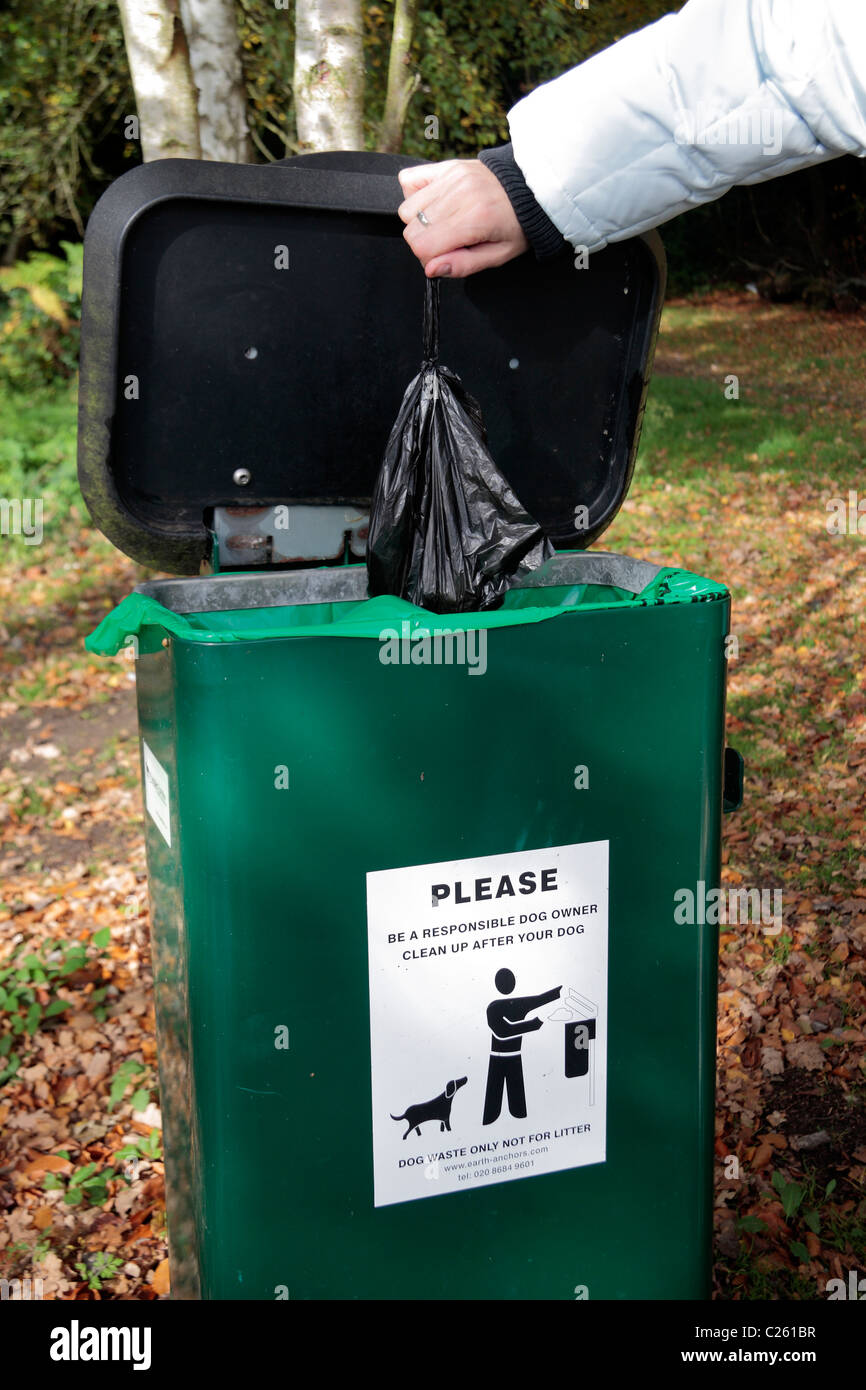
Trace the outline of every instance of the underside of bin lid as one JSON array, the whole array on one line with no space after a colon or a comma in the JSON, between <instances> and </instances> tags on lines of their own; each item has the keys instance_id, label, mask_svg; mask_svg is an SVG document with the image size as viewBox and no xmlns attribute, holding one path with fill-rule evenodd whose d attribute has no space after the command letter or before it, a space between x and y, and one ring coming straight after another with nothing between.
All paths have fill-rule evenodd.
<instances>
[{"instance_id":1,"label":"underside of bin lid","mask_svg":"<svg viewBox=\"0 0 866 1390\"><path fill-rule=\"evenodd\" d=\"M329 527L362 551L365 515L388 435L406 387L420 367L424 276L402 238L396 170L416 160L372 153L308 156L267 167L166 160L136 168L111 185L90 218L85 245L78 477L95 525L117 546L138 561L176 573L196 573L211 560L215 531L233 527L252 547L264 545L255 508L283 508L286 534L265 552L268 564L334 560ZM441 361L460 376L482 407L493 457L524 505L560 549L585 547L605 529L621 505L631 479L664 286L664 259L659 238L651 233L592 254L585 269L571 248L544 264L525 254L505 267L441 286Z\"/></svg>"}]
</instances>

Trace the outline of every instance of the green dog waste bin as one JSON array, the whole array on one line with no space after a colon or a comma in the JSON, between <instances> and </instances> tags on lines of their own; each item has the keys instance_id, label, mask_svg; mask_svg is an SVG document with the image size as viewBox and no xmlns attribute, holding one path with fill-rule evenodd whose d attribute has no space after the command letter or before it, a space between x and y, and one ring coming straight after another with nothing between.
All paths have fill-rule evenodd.
<instances>
[{"instance_id":1,"label":"green dog waste bin","mask_svg":"<svg viewBox=\"0 0 866 1390\"><path fill-rule=\"evenodd\" d=\"M709 1292L717 929L675 921L675 894L719 883L728 592L707 578L586 548L616 513L630 482L664 282L659 239L642 237L592 256L590 269L528 260L442 288L442 356L483 403L493 456L559 552L495 612L442 619L395 598L367 599L363 552L371 487L403 389L418 367L423 282L400 237L395 158L345 155L296 160L275 169L163 160L122 177L95 209L86 241L80 444L81 486L96 523L128 555L176 576L144 584L105 619L88 643L97 652L133 651L137 676L174 1296L213 1299L556 1299L703 1298Z\"/></svg>"}]
</instances>

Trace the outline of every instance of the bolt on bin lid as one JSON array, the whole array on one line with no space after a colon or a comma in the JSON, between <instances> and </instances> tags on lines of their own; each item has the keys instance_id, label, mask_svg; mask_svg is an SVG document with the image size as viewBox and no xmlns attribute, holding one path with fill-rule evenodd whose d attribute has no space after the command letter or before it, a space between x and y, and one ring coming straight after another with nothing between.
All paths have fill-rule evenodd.
<instances>
[{"instance_id":1,"label":"bolt on bin lid","mask_svg":"<svg viewBox=\"0 0 866 1390\"><path fill-rule=\"evenodd\" d=\"M88 224L85 244L79 420L79 480L94 522L117 547L140 562L180 574L198 573L211 559L216 517L238 519L241 531L256 532L256 508L283 506L289 530L275 561L336 559L321 520L334 514L341 538L364 514L403 392L421 365L424 273L402 239L398 169L418 161L390 154L307 155L267 167L167 159L139 167L118 179L101 198ZM522 502L560 549L584 548L604 530L618 510L630 485L664 288L664 254L654 232L589 255L588 269L577 269L571 248L544 264L527 254L503 267L441 285L441 357L481 404L493 457ZM319 528L293 556L292 509L301 509ZM355 544L363 547L363 527L355 525Z\"/></svg>"}]
</instances>

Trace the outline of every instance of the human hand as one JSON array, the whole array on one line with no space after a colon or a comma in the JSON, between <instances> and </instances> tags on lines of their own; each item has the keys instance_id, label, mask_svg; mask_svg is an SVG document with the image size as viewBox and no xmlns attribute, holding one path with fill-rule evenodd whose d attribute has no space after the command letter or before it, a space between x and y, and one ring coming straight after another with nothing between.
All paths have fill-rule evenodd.
<instances>
[{"instance_id":1,"label":"human hand","mask_svg":"<svg viewBox=\"0 0 866 1390\"><path fill-rule=\"evenodd\" d=\"M453 160L402 169L398 175L405 198L397 212L405 224L404 239L421 262L428 278L443 276L462 278L487 268L501 265L527 250L528 243L506 193L498 178L480 160ZM418 213L423 213L426 223L419 220Z\"/></svg>"}]
</instances>

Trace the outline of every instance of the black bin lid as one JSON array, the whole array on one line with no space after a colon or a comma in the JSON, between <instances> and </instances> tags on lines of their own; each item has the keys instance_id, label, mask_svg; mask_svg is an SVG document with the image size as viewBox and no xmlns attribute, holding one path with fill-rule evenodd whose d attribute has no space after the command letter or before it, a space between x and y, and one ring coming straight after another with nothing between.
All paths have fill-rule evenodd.
<instances>
[{"instance_id":1,"label":"black bin lid","mask_svg":"<svg viewBox=\"0 0 866 1390\"><path fill-rule=\"evenodd\" d=\"M420 367L424 278L395 214L402 197L395 171L413 160L379 153L306 156L266 167L167 159L134 169L111 185L90 217L85 245L79 426L79 479L93 522L132 559L176 573L197 573L208 561L212 541L205 522L214 507L368 504L386 441L406 387ZM571 249L542 264L529 255L468 279L441 282L441 357L482 405L493 459L557 548L584 548L607 527L622 503L631 480L665 280L662 244L654 232L591 254L588 269L577 269ZM239 468L252 475L247 487L234 481Z\"/></svg>"}]
</instances>

